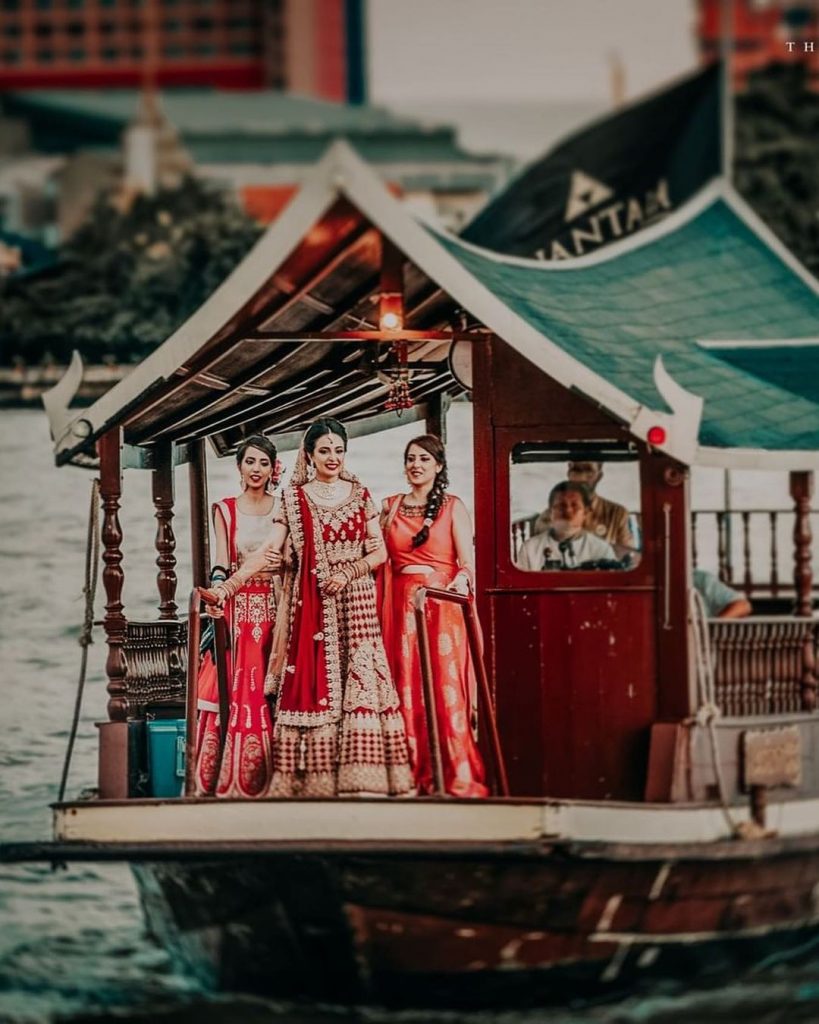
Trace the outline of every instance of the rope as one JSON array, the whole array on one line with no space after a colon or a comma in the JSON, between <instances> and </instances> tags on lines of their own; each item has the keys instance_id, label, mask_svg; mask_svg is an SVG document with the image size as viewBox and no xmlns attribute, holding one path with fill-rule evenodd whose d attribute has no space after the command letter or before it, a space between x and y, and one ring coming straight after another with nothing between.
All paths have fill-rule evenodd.
<instances>
[{"instance_id":1,"label":"rope","mask_svg":"<svg viewBox=\"0 0 819 1024\"><path fill-rule=\"evenodd\" d=\"M64 798L73 750L78 728L88 660L88 647L93 643L94 603L97 584L100 556L100 535L98 527L99 511L99 480L95 479L92 485L87 532L85 571L83 593L85 600L85 608L82 628L78 640L82 653L74 711L58 794L58 802L62 802Z\"/></svg>"},{"instance_id":2,"label":"rope","mask_svg":"<svg viewBox=\"0 0 819 1024\"><path fill-rule=\"evenodd\" d=\"M697 677L700 705L695 716L698 723L707 729L714 773L722 812L732 837L742 838L742 830L734 820L730 812L719 753L716 726L716 721L721 717L722 711L716 702L713 664L705 606L702 595L693 587L690 592L690 609L695 638L695 646Z\"/></svg>"}]
</instances>

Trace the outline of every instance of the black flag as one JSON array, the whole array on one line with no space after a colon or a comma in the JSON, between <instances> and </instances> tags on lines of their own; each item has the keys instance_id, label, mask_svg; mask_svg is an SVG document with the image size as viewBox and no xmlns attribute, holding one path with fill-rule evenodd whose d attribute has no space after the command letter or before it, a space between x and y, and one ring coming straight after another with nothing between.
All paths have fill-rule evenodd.
<instances>
[{"instance_id":1,"label":"black flag","mask_svg":"<svg viewBox=\"0 0 819 1024\"><path fill-rule=\"evenodd\" d=\"M623 238L660 219L721 171L720 65L715 64L665 90L597 121L569 138L524 170L506 189L491 200L461 233L465 240L507 254L552 260L580 256Z\"/></svg>"}]
</instances>

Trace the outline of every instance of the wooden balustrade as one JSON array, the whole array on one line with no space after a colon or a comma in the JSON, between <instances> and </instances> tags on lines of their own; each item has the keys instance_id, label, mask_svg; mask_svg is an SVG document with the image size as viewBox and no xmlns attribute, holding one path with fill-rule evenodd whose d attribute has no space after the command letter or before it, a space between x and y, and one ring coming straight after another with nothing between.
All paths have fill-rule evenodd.
<instances>
[{"instance_id":1,"label":"wooden balustrade","mask_svg":"<svg viewBox=\"0 0 819 1024\"><path fill-rule=\"evenodd\" d=\"M793 616L767 616L742 619L712 619L708 621L714 676L715 700L724 715L734 717L814 711L816 683L814 668L819 637L819 621Z\"/></svg>"},{"instance_id":2,"label":"wooden balustrade","mask_svg":"<svg viewBox=\"0 0 819 1024\"><path fill-rule=\"evenodd\" d=\"M181 703L184 699L187 664L187 622L183 620L158 620L145 622L128 621L123 649L126 670L123 680L123 697L127 703L128 718L142 718L148 705Z\"/></svg>"}]
</instances>

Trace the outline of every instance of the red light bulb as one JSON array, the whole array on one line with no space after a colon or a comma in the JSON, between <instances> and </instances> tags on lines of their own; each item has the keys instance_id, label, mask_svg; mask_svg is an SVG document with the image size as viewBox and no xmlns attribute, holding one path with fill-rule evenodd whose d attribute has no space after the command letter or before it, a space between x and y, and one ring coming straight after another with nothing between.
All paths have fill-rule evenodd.
<instances>
[{"instance_id":1,"label":"red light bulb","mask_svg":"<svg viewBox=\"0 0 819 1024\"><path fill-rule=\"evenodd\" d=\"M649 444L653 446L660 446L665 443L667 436L665 428L658 425L654 425L648 429L646 437Z\"/></svg>"}]
</instances>

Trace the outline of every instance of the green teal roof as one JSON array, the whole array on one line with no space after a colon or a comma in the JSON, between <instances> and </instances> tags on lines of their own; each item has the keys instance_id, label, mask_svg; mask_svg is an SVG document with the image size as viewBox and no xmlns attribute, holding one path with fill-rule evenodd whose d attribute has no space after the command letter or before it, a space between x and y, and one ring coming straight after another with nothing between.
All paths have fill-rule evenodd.
<instances>
[{"instance_id":1,"label":"green teal roof","mask_svg":"<svg viewBox=\"0 0 819 1024\"><path fill-rule=\"evenodd\" d=\"M750 345L739 343L729 348L709 349L710 354L737 368L811 401L819 406L819 340L804 345L792 346L786 344Z\"/></svg>"},{"instance_id":2,"label":"green teal roof","mask_svg":"<svg viewBox=\"0 0 819 1024\"><path fill-rule=\"evenodd\" d=\"M353 106L268 90L170 89L161 93L161 106L194 159L199 162L239 162L312 163L318 160L332 140L345 136L367 160L374 162L440 162L473 165L473 177L485 164L490 171L502 162L497 155L476 155L460 149L453 127L427 124L375 106ZM39 89L5 93L0 104L11 116L23 116L32 122L35 142L44 150L68 152L94 144L119 142L123 130L136 114L140 92L134 89L82 90ZM481 186L496 184L493 177Z\"/></svg>"},{"instance_id":3,"label":"green teal roof","mask_svg":"<svg viewBox=\"0 0 819 1024\"><path fill-rule=\"evenodd\" d=\"M786 380L758 362L754 367L718 356L697 344L700 340L809 338L819 336L819 295L720 197L679 227L625 251L621 248L599 261L575 261L554 267L537 261L508 259L471 247L451 237L435 236L463 266L510 308L558 346L630 396L655 409L666 407L653 382L654 359L661 353L667 371L683 387L705 399L699 442L707 446L804 450L819 450L819 406L816 401L814 365L814 387L788 390ZM811 372L806 362L793 368L787 379ZM793 360L808 359L808 349L789 349Z\"/></svg>"}]
</instances>

